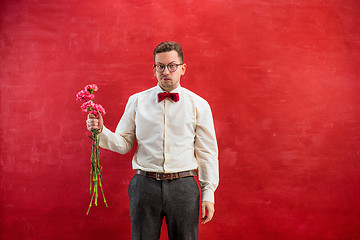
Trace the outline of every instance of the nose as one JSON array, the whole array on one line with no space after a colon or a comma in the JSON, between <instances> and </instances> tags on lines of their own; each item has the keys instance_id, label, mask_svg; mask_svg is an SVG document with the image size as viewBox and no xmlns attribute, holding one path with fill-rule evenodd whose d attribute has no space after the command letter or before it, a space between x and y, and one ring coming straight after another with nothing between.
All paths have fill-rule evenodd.
<instances>
[{"instance_id":1,"label":"nose","mask_svg":"<svg viewBox=\"0 0 360 240\"><path fill-rule=\"evenodd\" d=\"M170 73L170 72L167 66L165 66L165 68L163 72L164 75L169 75Z\"/></svg>"}]
</instances>

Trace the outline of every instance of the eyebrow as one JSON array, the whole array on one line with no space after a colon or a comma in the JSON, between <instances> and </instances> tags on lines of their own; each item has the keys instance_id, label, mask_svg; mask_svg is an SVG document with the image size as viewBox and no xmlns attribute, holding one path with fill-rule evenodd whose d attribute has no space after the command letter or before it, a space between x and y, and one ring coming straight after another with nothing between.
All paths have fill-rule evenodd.
<instances>
[{"instance_id":1,"label":"eyebrow","mask_svg":"<svg viewBox=\"0 0 360 240\"><path fill-rule=\"evenodd\" d=\"M159 62L155 62L158 64L166 65L166 64ZM167 64L176 63L176 61L175 61L173 61Z\"/></svg>"}]
</instances>

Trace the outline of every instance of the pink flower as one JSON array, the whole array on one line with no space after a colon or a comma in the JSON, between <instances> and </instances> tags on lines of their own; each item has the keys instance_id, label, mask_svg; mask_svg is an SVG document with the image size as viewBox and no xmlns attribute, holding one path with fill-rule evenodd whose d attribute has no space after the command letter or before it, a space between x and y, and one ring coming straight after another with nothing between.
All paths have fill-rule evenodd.
<instances>
[{"instance_id":1,"label":"pink flower","mask_svg":"<svg viewBox=\"0 0 360 240\"><path fill-rule=\"evenodd\" d=\"M106 113L105 109L101 106L103 105L93 103L91 100L90 100L81 105L81 110L82 108L84 112L87 112L93 114L97 117L99 112L103 115L107 114Z\"/></svg>"},{"instance_id":2,"label":"pink flower","mask_svg":"<svg viewBox=\"0 0 360 240\"><path fill-rule=\"evenodd\" d=\"M81 90L81 91L77 93L76 98L77 101L86 101L94 99L95 95L90 93L89 92L85 90Z\"/></svg>"},{"instance_id":3,"label":"pink flower","mask_svg":"<svg viewBox=\"0 0 360 240\"><path fill-rule=\"evenodd\" d=\"M98 111L103 115L107 114L106 113L105 109L101 106L103 105L97 104L95 104L95 106L93 108Z\"/></svg>"},{"instance_id":4,"label":"pink flower","mask_svg":"<svg viewBox=\"0 0 360 240\"><path fill-rule=\"evenodd\" d=\"M82 104L81 109L85 112L91 111L95 105L95 103L94 103L90 100Z\"/></svg>"},{"instance_id":5,"label":"pink flower","mask_svg":"<svg viewBox=\"0 0 360 240\"><path fill-rule=\"evenodd\" d=\"M91 85L87 85L85 88L85 90L89 92L91 94L96 91L98 90L98 88L96 84L89 84Z\"/></svg>"}]
</instances>

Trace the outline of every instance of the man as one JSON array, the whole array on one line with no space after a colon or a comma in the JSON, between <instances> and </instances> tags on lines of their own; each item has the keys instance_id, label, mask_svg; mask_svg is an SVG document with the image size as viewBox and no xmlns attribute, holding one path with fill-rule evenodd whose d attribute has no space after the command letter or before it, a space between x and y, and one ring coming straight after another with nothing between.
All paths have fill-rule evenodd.
<instances>
[{"instance_id":1,"label":"man","mask_svg":"<svg viewBox=\"0 0 360 240\"><path fill-rule=\"evenodd\" d=\"M131 150L135 139L138 144L136 152L133 157L132 164L135 174L129 185L129 203L130 207L132 239L159 239L162 220L165 216L170 240L179 239L187 240L198 239L199 207L200 194L198 186L194 178L197 174L194 170L198 169L199 180L202 193L201 213L202 217L201 222L205 224L212 219L214 212L214 193L218 184L218 151L212 115L209 104L199 96L180 86L180 79L186 70L186 65L183 61L183 54L181 46L174 42L163 42L154 49L154 72L158 81L157 86L131 96L128 101L123 115L114 133L105 127L101 114L97 119L93 114L88 115L87 125L88 130L99 129L100 147L124 154Z\"/></svg>"}]
</instances>

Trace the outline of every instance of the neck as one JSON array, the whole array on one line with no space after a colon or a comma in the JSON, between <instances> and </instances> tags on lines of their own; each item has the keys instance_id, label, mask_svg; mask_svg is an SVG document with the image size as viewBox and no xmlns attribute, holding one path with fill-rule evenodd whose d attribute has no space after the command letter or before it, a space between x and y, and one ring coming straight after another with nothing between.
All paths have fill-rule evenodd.
<instances>
[{"instance_id":1,"label":"neck","mask_svg":"<svg viewBox=\"0 0 360 240\"><path fill-rule=\"evenodd\" d=\"M162 90L166 92L170 92L174 90L175 89L177 88L165 88L159 85Z\"/></svg>"}]
</instances>

